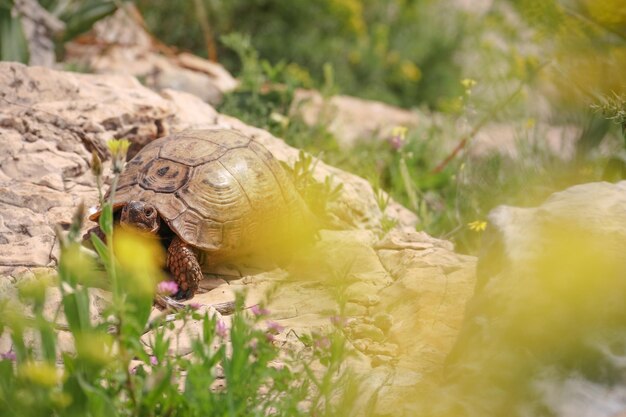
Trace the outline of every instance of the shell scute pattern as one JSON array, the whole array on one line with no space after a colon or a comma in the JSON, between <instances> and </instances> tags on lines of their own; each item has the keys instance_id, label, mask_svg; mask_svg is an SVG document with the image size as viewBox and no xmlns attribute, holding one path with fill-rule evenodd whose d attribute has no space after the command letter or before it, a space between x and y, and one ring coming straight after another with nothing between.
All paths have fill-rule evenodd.
<instances>
[{"instance_id":1,"label":"shell scute pattern","mask_svg":"<svg viewBox=\"0 0 626 417\"><path fill-rule=\"evenodd\" d=\"M264 244L278 236L303 216L294 212L302 208L302 201L277 160L262 145L239 133L231 130L205 130L201 131L188 131L156 140L149 144L130 161L121 176L116 193L116 205L120 206L132 200L146 201L154 204L163 219L173 231L187 243L209 252L231 253Z\"/></svg>"},{"instance_id":2,"label":"shell scute pattern","mask_svg":"<svg viewBox=\"0 0 626 417\"><path fill-rule=\"evenodd\" d=\"M158 192L173 192L177 190L188 182L193 168L183 164L159 158L151 160L144 165L139 173L138 182L141 187Z\"/></svg>"}]
</instances>

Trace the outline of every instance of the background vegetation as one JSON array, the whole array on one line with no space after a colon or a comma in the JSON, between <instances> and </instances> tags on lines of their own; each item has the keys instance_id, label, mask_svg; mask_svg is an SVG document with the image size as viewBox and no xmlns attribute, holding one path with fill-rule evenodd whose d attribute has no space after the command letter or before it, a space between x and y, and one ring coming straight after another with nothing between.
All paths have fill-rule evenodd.
<instances>
[{"instance_id":1,"label":"background vegetation","mask_svg":"<svg viewBox=\"0 0 626 417\"><path fill-rule=\"evenodd\" d=\"M149 29L164 43L219 61L242 80L239 90L226 96L219 110L264 128L334 165L363 176L420 216L420 229L455 241L459 250L475 254L479 235L468 224L481 225L490 209L499 204L530 205L540 201L555 190L577 183L604 179L615 180L624 177L626 159L622 132L626 55L626 18L622 1L566 0L322 0L318 1L242 0L183 0L179 2L136 1ZM338 93L383 101L423 112L429 122L403 133L401 139L389 137L387 142L364 136L354 149L345 149L323 123L310 127L290 113L294 90L299 87L319 89L325 98ZM68 26L57 40L60 57L64 43L88 29L93 22L113 12L121 3L105 0L44 1L40 3ZM0 2L2 58L27 60L19 25L11 16L12 0ZM515 143L509 152L469 153L475 136L491 126L506 126ZM578 138L573 151L550 149L549 141L559 140L557 131L549 127L568 129Z\"/></svg>"}]
</instances>

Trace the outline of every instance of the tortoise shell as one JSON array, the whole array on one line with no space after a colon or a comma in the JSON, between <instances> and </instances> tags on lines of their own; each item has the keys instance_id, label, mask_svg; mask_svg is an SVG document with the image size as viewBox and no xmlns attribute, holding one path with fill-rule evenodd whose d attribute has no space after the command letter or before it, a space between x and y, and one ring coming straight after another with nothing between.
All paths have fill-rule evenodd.
<instances>
[{"instance_id":1,"label":"tortoise shell","mask_svg":"<svg viewBox=\"0 0 626 417\"><path fill-rule=\"evenodd\" d=\"M187 243L202 250L227 257L258 247L270 247L274 242L297 238L296 230L302 230L301 225L308 221L308 211L294 186L279 163L267 149L257 142L234 130L198 130L183 132L155 140L146 146L127 164L119 179L113 207L118 209L131 201L151 202L172 231Z\"/></svg>"}]
</instances>

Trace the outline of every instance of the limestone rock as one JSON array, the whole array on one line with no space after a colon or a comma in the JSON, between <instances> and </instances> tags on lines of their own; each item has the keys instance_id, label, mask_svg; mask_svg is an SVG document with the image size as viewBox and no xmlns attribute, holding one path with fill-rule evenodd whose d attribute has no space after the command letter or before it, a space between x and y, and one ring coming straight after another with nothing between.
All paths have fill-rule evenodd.
<instances>
[{"instance_id":1,"label":"limestone rock","mask_svg":"<svg viewBox=\"0 0 626 417\"><path fill-rule=\"evenodd\" d=\"M208 103L215 104L220 102L223 94L236 88L238 82L219 64L185 53L178 54L156 40L146 31L144 22L138 11L133 5L127 4L122 7L113 15L96 23L90 32L77 41L66 45L67 54L66 61L73 65L86 66L92 71L103 74L114 74L131 75L142 78L146 85L156 90L171 89L192 93Z\"/></svg>"},{"instance_id":2,"label":"limestone rock","mask_svg":"<svg viewBox=\"0 0 626 417\"><path fill-rule=\"evenodd\" d=\"M489 279L506 269L527 268L532 260L545 253L554 242L550 234L560 228L563 233L570 231L590 243L600 245L618 258L623 248L618 244L626 239L626 180L615 184L603 182L578 185L554 194L540 206L535 208L521 208L506 206L499 206L490 213L487 240L484 250L485 254L479 261L480 286L484 286Z\"/></svg>"},{"instance_id":3,"label":"limestone rock","mask_svg":"<svg viewBox=\"0 0 626 417\"><path fill-rule=\"evenodd\" d=\"M577 415L612 416L621 409L601 406L609 399L626 393L624 350L626 325L622 300L626 297L626 258L623 251L626 246L626 181L614 184L603 182L577 185L554 194L538 207L522 208L500 206L490 213L484 250L479 261L479 279L475 295L468 303L468 310L458 339L448 359L447 389L463 389L463 396L458 400L491 415L514 415L523 411L536 416L538 410L550 410L550 415L562 416ZM510 393L499 401L484 402L483 392L494 389Z\"/></svg>"},{"instance_id":4,"label":"limestone rock","mask_svg":"<svg viewBox=\"0 0 626 417\"><path fill-rule=\"evenodd\" d=\"M28 67L14 63L0 63L0 99L3 103L0 112L0 134L2 138L0 166L0 264L31 267L44 266L54 261L54 226L60 224L62 228L69 225L73 209L83 200L88 207L96 204L95 183L89 170L91 151L97 152L103 160L107 158L106 141L113 138L127 137L132 143L130 154L158 137L188 128L232 127L262 142L280 159L293 163L297 157L297 151L264 131L250 127L235 119L220 115L211 107L194 96L168 89L162 96L142 87L134 78L116 75L90 75L59 72L39 67ZM368 181L319 162L314 175L322 182L328 175L345 185L343 195L330 209L339 227L378 228L382 216ZM416 223L416 218L403 208L404 228Z\"/></svg>"},{"instance_id":5,"label":"limestone rock","mask_svg":"<svg viewBox=\"0 0 626 417\"><path fill-rule=\"evenodd\" d=\"M323 124L327 126L328 130L334 134L343 146L349 147L354 145L359 139L368 140L374 138L381 139L390 136L392 129L398 126L414 127L426 119L426 117L417 112L402 109L381 102L366 100L348 96L333 96L325 100L320 93L309 90L296 90L290 113L301 117L305 123L310 125Z\"/></svg>"},{"instance_id":6,"label":"limestone rock","mask_svg":"<svg viewBox=\"0 0 626 417\"><path fill-rule=\"evenodd\" d=\"M42 7L36 0L18 0L13 3L14 10L19 17L26 40L28 44L29 64L52 67L55 62L55 51L54 38L61 35L65 29L65 24L55 16Z\"/></svg>"}]
</instances>

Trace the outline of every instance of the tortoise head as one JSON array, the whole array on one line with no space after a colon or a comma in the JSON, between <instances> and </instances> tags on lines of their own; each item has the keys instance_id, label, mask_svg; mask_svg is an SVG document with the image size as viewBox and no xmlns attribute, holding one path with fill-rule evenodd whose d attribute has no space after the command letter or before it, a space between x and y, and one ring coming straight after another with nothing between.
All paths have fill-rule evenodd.
<instances>
[{"instance_id":1,"label":"tortoise head","mask_svg":"<svg viewBox=\"0 0 626 417\"><path fill-rule=\"evenodd\" d=\"M140 201L129 201L122 209L120 220L120 224L124 227L130 226L145 232L156 233L160 226L160 218L156 209L152 204Z\"/></svg>"}]
</instances>

